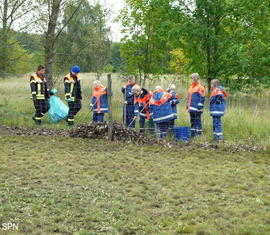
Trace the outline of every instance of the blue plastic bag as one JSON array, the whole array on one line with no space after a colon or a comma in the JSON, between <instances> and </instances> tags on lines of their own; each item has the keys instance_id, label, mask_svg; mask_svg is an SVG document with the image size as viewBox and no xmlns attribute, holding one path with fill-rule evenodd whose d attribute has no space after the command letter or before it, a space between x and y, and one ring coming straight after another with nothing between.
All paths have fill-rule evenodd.
<instances>
[{"instance_id":1,"label":"blue plastic bag","mask_svg":"<svg viewBox=\"0 0 270 235\"><path fill-rule=\"evenodd\" d=\"M50 97L50 107L49 111L50 121L54 123L55 123L66 118L68 115L69 108L66 105L61 99L54 95Z\"/></svg>"}]
</instances>

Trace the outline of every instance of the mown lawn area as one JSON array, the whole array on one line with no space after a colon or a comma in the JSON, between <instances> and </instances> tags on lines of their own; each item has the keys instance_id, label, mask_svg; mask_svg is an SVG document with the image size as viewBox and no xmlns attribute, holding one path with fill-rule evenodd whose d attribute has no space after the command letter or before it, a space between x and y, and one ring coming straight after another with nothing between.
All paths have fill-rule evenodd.
<instances>
[{"instance_id":1,"label":"mown lawn area","mask_svg":"<svg viewBox=\"0 0 270 235\"><path fill-rule=\"evenodd\" d=\"M209 234L266 235L270 234L270 151L232 154L218 150L204 150L192 147L180 148L167 148L156 146L137 147L130 144L110 143L104 140L86 140L73 138L53 137L32 137L0 136L0 225L9 222L19 223L19 231L10 231L10 234L159 234L195 234L200 235ZM0 234L5 232L0 226Z\"/></svg>"}]
</instances>

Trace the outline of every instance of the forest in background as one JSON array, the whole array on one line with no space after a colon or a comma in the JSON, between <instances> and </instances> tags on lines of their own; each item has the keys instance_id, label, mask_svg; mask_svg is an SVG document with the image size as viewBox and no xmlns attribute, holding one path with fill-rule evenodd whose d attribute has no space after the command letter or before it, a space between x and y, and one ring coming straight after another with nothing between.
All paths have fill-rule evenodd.
<instances>
[{"instance_id":1,"label":"forest in background","mask_svg":"<svg viewBox=\"0 0 270 235\"><path fill-rule=\"evenodd\" d=\"M122 40L118 42L112 42L111 30L108 24L111 12L98 2L93 4L86 0L37 0L33 1L13 0L0 0L1 37L0 46L0 74L2 78L34 71L38 64L45 64L48 79L51 86L60 73L66 72L72 65L77 64L81 66L83 72L96 72L98 79L103 73L116 72L124 75L133 74L140 84L144 85L147 79L152 79L169 74L186 75L192 72L199 72L208 84L211 79L219 78L225 86L235 91L256 92L270 86L270 48L269 44L270 38L270 3L266 0L180 0L176 1L168 0L126 0L126 7L121 10L116 20L122 23Z\"/></svg>"}]
</instances>

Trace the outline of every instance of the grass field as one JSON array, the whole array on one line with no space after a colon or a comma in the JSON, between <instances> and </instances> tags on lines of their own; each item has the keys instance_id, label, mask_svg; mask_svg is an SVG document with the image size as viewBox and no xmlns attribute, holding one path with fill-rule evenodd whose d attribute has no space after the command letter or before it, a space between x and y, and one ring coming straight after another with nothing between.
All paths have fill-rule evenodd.
<instances>
[{"instance_id":1,"label":"grass field","mask_svg":"<svg viewBox=\"0 0 270 235\"><path fill-rule=\"evenodd\" d=\"M264 145L270 142L270 120L269 116L270 96L267 92L260 95L251 96L236 94L233 95L229 93L228 106L227 112L223 119L225 139L232 141L244 141L251 139ZM2 98L0 101L0 124L5 124L11 126L33 127L34 125L31 118L34 112L33 104L30 98L29 78L27 76L23 77L7 79L0 81L0 91ZM178 110L179 118L176 125L183 126L190 125L188 113L185 109L186 100L188 88L188 83L178 80L176 80L172 77L167 77L167 79L155 80L146 83L146 88L153 90L156 85L162 85L165 89L173 79L177 87L177 91L181 97L181 101ZM90 98L92 94L92 82L95 78L94 74L81 74L83 93L83 108L76 118L76 123L91 122L92 115L89 111ZM123 95L120 90L124 82L117 74L113 74L113 115L116 120L122 121L122 113ZM203 130L205 134L202 138L203 141L207 141L212 140L212 121L208 111L208 101L206 101L206 106L203 118ZM66 128L66 124L64 121L57 124L51 124L47 116L43 121L43 126L49 128ZM63 84L61 78L55 86L59 91L58 96L63 98ZM106 86L106 75L101 80Z\"/></svg>"},{"instance_id":2,"label":"grass field","mask_svg":"<svg viewBox=\"0 0 270 235\"><path fill-rule=\"evenodd\" d=\"M157 146L136 147L130 144L109 143L102 140L93 141L77 139L69 139L61 137L30 137L0 136L0 183L1 187L0 196L0 225L9 222L18 223L19 230L10 232L11 234L173 234L222 235L226 234L241 235L270 235L270 165L269 150L264 152L230 154L220 151L211 151L196 149L192 147L167 149Z\"/></svg>"}]
</instances>

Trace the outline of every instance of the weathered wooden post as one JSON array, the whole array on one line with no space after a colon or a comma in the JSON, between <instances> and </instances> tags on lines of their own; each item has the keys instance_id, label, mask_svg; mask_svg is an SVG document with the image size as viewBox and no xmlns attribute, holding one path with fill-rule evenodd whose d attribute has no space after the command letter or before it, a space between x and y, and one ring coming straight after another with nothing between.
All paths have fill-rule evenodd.
<instances>
[{"instance_id":1,"label":"weathered wooden post","mask_svg":"<svg viewBox=\"0 0 270 235\"><path fill-rule=\"evenodd\" d=\"M112 141L113 139L113 125L112 108L112 85L111 74L109 74L107 75L108 85L108 140Z\"/></svg>"}]
</instances>

